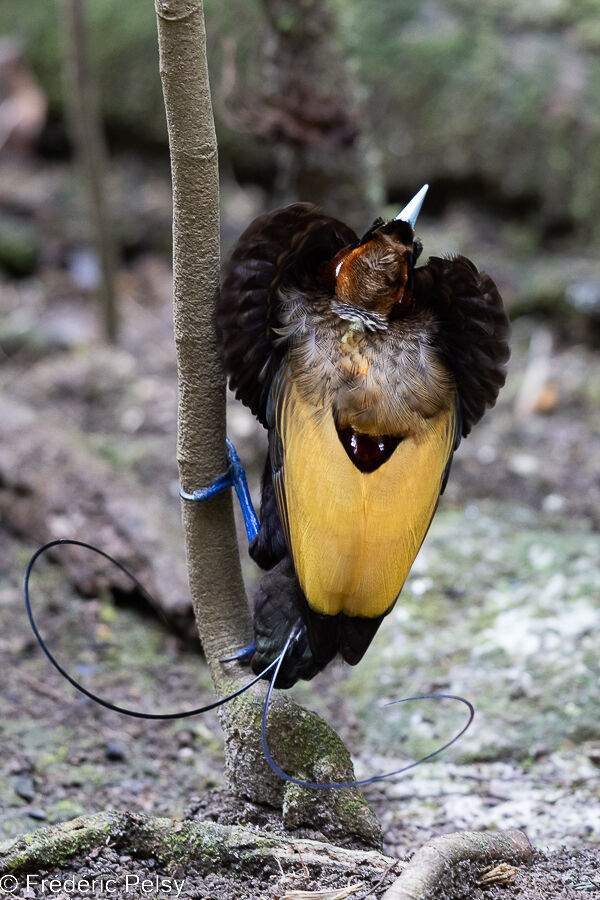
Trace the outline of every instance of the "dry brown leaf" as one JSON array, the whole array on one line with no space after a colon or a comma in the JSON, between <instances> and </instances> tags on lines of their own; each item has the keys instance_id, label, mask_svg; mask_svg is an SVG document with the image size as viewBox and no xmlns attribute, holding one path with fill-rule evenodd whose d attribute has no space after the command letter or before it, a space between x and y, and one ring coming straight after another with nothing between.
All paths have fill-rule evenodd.
<instances>
[{"instance_id":1,"label":"dry brown leaf","mask_svg":"<svg viewBox=\"0 0 600 900\"><path fill-rule=\"evenodd\" d=\"M502 863L488 870L480 877L478 882L480 886L499 885L507 885L513 883L518 872L518 868L512 865L506 863Z\"/></svg>"}]
</instances>

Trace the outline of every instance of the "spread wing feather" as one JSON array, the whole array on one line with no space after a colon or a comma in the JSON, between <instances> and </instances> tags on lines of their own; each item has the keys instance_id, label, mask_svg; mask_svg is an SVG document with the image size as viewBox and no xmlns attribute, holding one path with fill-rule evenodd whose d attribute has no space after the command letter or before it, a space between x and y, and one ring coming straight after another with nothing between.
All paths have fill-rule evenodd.
<instances>
[{"instance_id":1,"label":"spread wing feather","mask_svg":"<svg viewBox=\"0 0 600 900\"><path fill-rule=\"evenodd\" d=\"M266 406L270 386L287 348L274 332L280 323L278 317L278 288L290 284L307 291L313 290L323 263L334 257L339 250L359 240L354 231L340 221L324 215L312 204L296 203L256 219L241 236L225 269L222 287L217 303L215 321L218 337L231 387L242 402L246 404L266 427Z\"/></svg>"},{"instance_id":2,"label":"spread wing feather","mask_svg":"<svg viewBox=\"0 0 600 900\"><path fill-rule=\"evenodd\" d=\"M473 425L479 421L488 407L494 406L499 391L505 382L507 361L510 353L508 343L510 327L500 295L492 279L484 273L480 273L471 261L461 255L451 259L429 258L427 265L414 270L414 294L417 302L433 311L438 320L437 340L445 362L454 374L458 394L463 436L467 436Z\"/></svg>"}]
</instances>

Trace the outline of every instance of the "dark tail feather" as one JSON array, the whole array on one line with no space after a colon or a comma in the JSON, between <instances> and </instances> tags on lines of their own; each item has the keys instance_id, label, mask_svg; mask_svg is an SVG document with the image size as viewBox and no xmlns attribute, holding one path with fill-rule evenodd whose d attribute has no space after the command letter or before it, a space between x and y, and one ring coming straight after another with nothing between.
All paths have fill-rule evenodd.
<instances>
[{"instance_id":1,"label":"dark tail feather","mask_svg":"<svg viewBox=\"0 0 600 900\"><path fill-rule=\"evenodd\" d=\"M258 674L279 655L294 626L304 621L303 608L306 602L295 573L291 558L287 556L262 578L255 599L254 614L255 650L251 663L253 671ZM304 627L288 652L279 673L276 686L280 688L289 688L300 678L309 680L332 659L336 652L335 644L326 661L318 663L312 653L306 629Z\"/></svg>"},{"instance_id":2,"label":"dark tail feather","mask_svg":"<svg viewBox=\"0 0 600 900\"><path fill-rule=\"evenodd\" d=\"M356 665L362 658L379 627L384 617L371 618L349 617L342 615L340 619L339 630L339 650L345 661L351 665Z\"/></svg>"},{"instance_id":3,"label":"dark tail feather","mask_svg":"<svg viewBox=\"0 0 600 900\"><path fill-rule=\"evenodd\" d=\"M357 664L363 656L384 616L374 619L346 617L343 613L336 616L322 615L311 610L301 589L290 556L287 556L262 578L255 599L254 614L255 646L251 664L254 672L258 674L277 657L295 625L303 624L302 630L287 654L277 680L277 688L289 688L299 679L308 680L328 665L338 652L351 665Z\"/></svg>"},{"instance_id":4,"label":"dark tail feather","mask_svg":"<svg viewBox=\"0 0 600 900\"><path fill-rule=\"evenodd\" d=\"M304 599L303 617L306 624L310 645L316 662L322 669L338 651L345 661L351 665L356 665L362 658L373 638L384 616L373 618L349 617L342 613L335 616L329 616L313 612Z\"/></svg>"}]
</instances>

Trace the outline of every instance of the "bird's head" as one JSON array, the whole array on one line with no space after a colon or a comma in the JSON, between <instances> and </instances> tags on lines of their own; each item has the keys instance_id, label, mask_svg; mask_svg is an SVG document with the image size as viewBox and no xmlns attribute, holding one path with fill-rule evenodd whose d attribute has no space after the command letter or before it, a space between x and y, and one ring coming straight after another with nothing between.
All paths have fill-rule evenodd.
<instances>
[{"instance_id":1,"label":"bird's head","mask_svg":"<svg viewBox=\"0 0 600 900\"><path fill-rule=\"evenodd\" d=\"M349 246L340 251L328 265L328 278L333 289L335 303L344 306L349 305L386 316L398 305L410 302L408 287L410 272L422 247L414 236L414 226L429 185L425 185L395 219L388 222L377 220L358 245Z\"/></svg>"}]
</instances>

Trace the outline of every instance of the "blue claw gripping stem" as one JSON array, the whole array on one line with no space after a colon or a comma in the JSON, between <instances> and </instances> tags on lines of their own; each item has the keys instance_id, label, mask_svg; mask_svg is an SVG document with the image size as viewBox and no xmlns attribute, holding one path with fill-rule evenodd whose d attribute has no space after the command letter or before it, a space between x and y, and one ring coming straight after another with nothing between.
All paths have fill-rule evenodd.
<instances>
[{"instance_id":1,"label":"blue claw gripping stem","mask_svg":"<svg viewBox=\"0 0 600 900\"><path fill-rule=\"evenodd\" d=\"M201 502L209 499L232 485L236 492L242 513L249 543L255 538L259 530L259 522L254 510L248 487L244 468L233 444L230 439L226 438L228 462L228 468L226 472L216 477L208 487L196 490L191 493L186 492L182 486L179 493L182 499L190 501Z\"/></svg>"}]
</instances>

